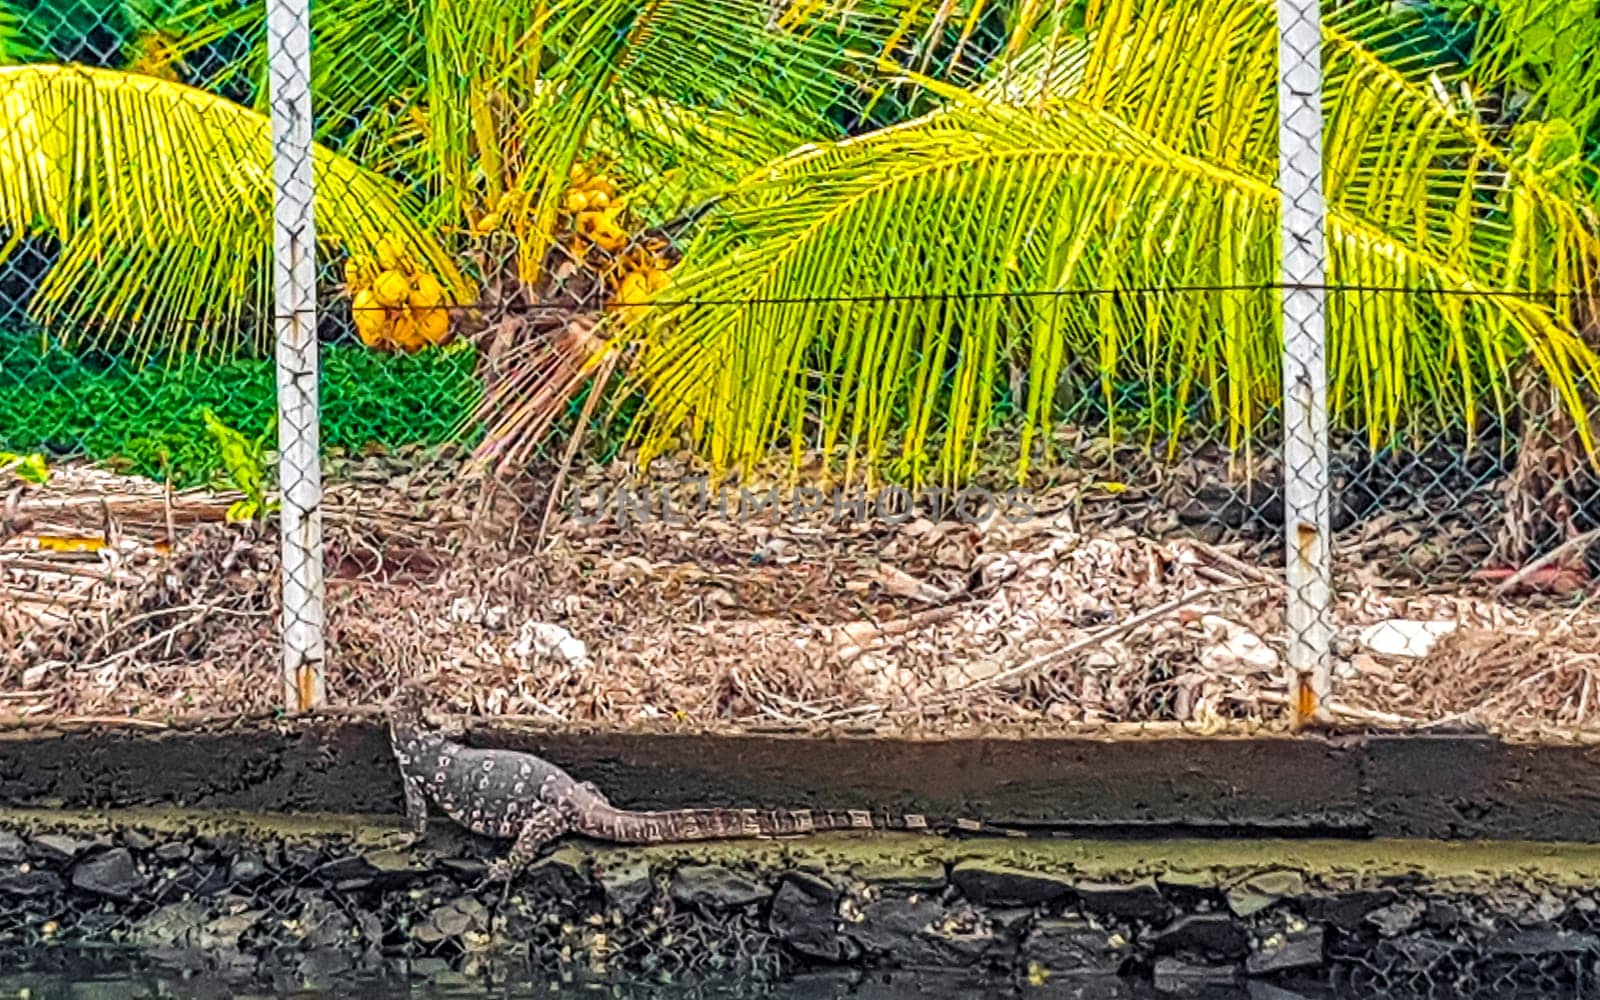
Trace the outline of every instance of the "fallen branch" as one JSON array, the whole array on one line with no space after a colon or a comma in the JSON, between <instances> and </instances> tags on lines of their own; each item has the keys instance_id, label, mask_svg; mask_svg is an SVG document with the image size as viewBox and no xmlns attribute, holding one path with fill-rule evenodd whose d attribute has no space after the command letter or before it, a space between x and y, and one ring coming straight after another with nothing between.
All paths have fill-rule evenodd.
<instances>
[{"instance_id":1,"label":"fallen branch","mask_svg":"<svg viewBox=\"0 0 1600 1000\"><path fill-rule=\"evenodd\" d=\"M1594 529L1569 538L1545 554L1528 563L1496 587L1495 594L1497 598L1502 596L1540 571L1568 554L1585 548L1590 543L1600 539L1600 529Z\"/></svg>"}]
</instances>

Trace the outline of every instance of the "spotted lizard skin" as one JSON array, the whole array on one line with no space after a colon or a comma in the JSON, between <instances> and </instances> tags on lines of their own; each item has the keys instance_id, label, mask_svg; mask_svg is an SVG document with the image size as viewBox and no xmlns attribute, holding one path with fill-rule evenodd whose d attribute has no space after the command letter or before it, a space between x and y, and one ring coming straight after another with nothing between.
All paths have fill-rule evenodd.
<instances>
[{"instance_id":1,"label":"spotted lizard skin","mask_svg":"<svg viewBox=\"0 0 1600 1000\"><path fill-rule=\"evenodd\" d=\"M787 836L837 830L897 830L934 832L926 818L919 815L878 815L863 811L768 810L713 808L637 811L614 807L593 783L579 782L559 767L535 755L514 751L471 748L427 727L416 695L402 692L389 712L391 745L402 775L407 825L416 837L425 832L429 801L472 833L515 841L507 856L490 864L490 879L509 879L522 871L548 842L573 833L618 843L645 844L751 837ZM968 820L957 820L954 828L1016 837L1021 834Z\"/></svg>"}]
</instances>

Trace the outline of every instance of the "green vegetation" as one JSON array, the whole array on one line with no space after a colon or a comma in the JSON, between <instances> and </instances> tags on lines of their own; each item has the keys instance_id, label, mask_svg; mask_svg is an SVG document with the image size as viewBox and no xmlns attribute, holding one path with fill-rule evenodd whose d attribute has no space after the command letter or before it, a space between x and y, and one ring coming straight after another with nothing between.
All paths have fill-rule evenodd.
<instances>
[{"instance_id":1,"label":"green vegetation","mask_svg":"<svg viewBox=\"0 0 1600 1000\"><path fill-rule=\"evenodd\" d=\"M721 470L818 448L847 471L956 482L983 466L984 441L1003 423L1022 438L1017 474L1039 459L1070 406L1095 397L1113 425L1139 427L1151 444L1205 434L1244 450L1271 422L1279 394L1275 0L865 0L772 3L767 0L323 0L313 5L320 228L327 262L371 278L368 345L385 347L384 329L417 334L419 293L380 276L402 252L462 304L499 285L545 297L553 265L587 271L607 309L570 305L572 322L492 377L476 409L438 408L427 418L484 427L484 455L515 465L585 402L628 400L628 428L648 456L689 442ZM1517 426L1533 380L1570 416L1584 416L1600 378L1600 354L1587 333L1600 285L1600 213L1595 202L1600 0L1336 0L1324 3L1330 277L1330 377L1333 420L1381 445L1454 427ZM33 318L79 333L66 346L214 363L194 392L231 378L266 345L269 237L263 6L238 0L48 0L49 17L1 0L0 44L16 66L0 67L0 178L0 261L45 242L52 257L28 309ZM257 434L266 397L210 401L227 426ZM181 465L163 431L99 451ZM133 396L85 412L168 407L174 401ZM654 232L677 248L628 272ZM1566 448L1594 451L1590 421L1575 418ZM141 368L124 391L164 392ZM439 343L450 329L393 341Z\"/></svg>"},{"instance_id":2,"label":"green vegetation","mask_svg":"<svg viewBox=\"0 0 1600 1000\"><path fill-rule=\"evenodd\" d=\"M55 457L81 455L157 479L169 478L179 488L217 482L233 487L221 449L207 429L204 415L208 410L225 426L253 440L268 430L276 410L271 361L263 358L191 365L173 370L79 357L58 349L43 353L14 341L0 369L0 448L23 452L41 450ZM374 446L391 449L411 445L437 445L452 442L463 415L470 412L479 394L471 351L429 351L411 357L378 355L354 346L334 346L324 351L322 440L325 448L354 453Z\"/></svg>"}]
</instances>

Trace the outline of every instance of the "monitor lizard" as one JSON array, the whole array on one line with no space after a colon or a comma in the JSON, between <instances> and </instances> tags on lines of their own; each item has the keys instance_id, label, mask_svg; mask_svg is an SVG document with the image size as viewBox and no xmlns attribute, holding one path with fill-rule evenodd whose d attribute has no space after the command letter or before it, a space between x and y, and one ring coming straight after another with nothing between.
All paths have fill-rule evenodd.
<instances>
[{"instance_id":1,"label":"monitor lizard","mask_svg":"<svg viewBox=\"0 0 1600 1000\"><path fill-rule=\"evenodd\" d=\"M648 811L624 809L613 805L593 782L580 782L558 766L536 755L517 751L469 747L426 725L417 693L402 691L390 704L388 721L392 750L401 770L407 828L414 838L425 833L429 799L470 833L514 840L507 855L490 863L486 874L491 881L510 880L527 867L545 844L571 833L624 844L651 844L737 838L789 836L837 830L893 830L937 832L923 815L877 815L864 811L767 810L728 808L690 808ZM957 820L948 826L965 831L1019 837L1023 833L969 820Z\"/></svg>"}]
</instances>

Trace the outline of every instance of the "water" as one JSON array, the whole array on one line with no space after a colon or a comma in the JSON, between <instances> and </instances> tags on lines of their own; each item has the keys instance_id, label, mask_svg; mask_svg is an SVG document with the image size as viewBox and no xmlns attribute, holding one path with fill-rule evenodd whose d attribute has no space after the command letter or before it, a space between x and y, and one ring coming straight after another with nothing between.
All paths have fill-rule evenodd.
<instances>
[{"instance_id":1,"label":"water","mask_svg":"<svg viewBox=\"0 0 1600 1000\"><path fill-rule=\"evenodd\" d=\"M362 1000L948 1000L1281 1000L1433 1000L1553 1000L1590 995L1581 990L1519 987L1504 982L1474 991L1446 988L1420 994L1387 989L1358 990L1299 984L1289 987L1258 982L1237 986L1193 985L1162 991L1147 983L1120 979L1062 977L1022 987L972 974L893 972L835 972L807 974L774 985L735 980L702 983L692 986L637 983L565 983L546 980L491 984L482 980L443 975L430 982L399 979L353 982L322 990L261 983L251 986L151 969L128 957L56 954L47 961L0 969L0 1000L233 1000L276 998L358 997Z\"/></svg>"},{"instance_id":2,"label":"water","mask_svg":"<svg viewBox=\"0 0 1600 1000\"><path fill-rule=\"evenodd\" d=\"M1191 1000L1354 1000L1355 995L1253 988L1213 988L1176 994L1159 992L1148 985L1113 979L1058 980L1024 988L975 976L905 972L808 974L780 983L759 985L741 981L705 982L691 987L633 983L571 984L543 981L493 985L471 980L423 982L385 981L353 983L330 989L275 989L265 984L244 988L217 980L182 976L141 968L131 961L77 957L29 967L0 970L0 1000L162 1000L176 998L253 1000L280 997L359 997L363 1000L678 1000L938 1000L967 997L1000 1000L1170 1000L1176 996Z\"/></svg>"}]
</instances>

